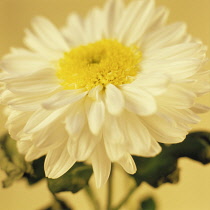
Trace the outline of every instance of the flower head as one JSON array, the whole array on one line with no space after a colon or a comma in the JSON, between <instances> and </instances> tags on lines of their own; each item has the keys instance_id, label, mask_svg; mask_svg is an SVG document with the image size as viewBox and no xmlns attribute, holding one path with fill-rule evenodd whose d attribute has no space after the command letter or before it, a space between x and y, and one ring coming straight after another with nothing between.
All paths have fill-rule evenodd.
<instances>
[{"instance_id":1,"label":"flower head","mask_svg":"<svg viewBox=\"0 0 210 210\"><path fill-rule=\"evenodd\" d=\"M45 174L50 178L56 178L62 175L73 166L76 161L84 161L91 159L97 186L99 187L105 183L109 176L112 162L117 162L129 173L135 173L136 167L131 155L150 157L159 153L161 149L158 142L170 144L181 142L190 130L189 124L197 123L200 119L195 113L207 109L203 106L195 103L195 99L200 95L209 91L209 85L205 80L207 73L202 67L205 60L205 54L206 48L201 42L194 39L186 33L186 25L182 23L166 24L168 12L164 7L155 7L153 0L145 0L133 1L126 6L122 0L108 0L102 9L96 8L90 11L85 19L80 18L77 14L70 14L66 27L59 30L49 21L42 17L36 17L32 23L33 31L27 30L24 42L29 49L12 49L11 53L2 58L0 66L3 70L1 81L4 85L2 89L2 102L9 106L7 127L12 137L16 139L19 151L25 155L26 160L31 161L46 154L45 167Z\"/></svg>"}]
</instances>

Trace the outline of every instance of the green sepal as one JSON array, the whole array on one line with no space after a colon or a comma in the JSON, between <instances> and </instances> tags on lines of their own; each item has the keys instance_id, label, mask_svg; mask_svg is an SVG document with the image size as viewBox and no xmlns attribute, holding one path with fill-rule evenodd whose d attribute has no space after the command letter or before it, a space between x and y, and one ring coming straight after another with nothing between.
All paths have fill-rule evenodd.
<instances>
[{"instance_id":1,"label":"green sepal","mask_svg":"<svg viewBox=\"0 0 210 210\"><path fill-rule=\"evenodd\" d=\"M33 170L30 163L29 163L24 160L24 156L19 153L16 146L16 142L12 139L11 139L9 135L4 135L0 140L0 164L1 170L2 170L6 173L7 177L2 183L4 188L6 188L12 185L14 181L19 180L24 174L25 173L31 173L34 171Z\"/></svg>"},{"instance_id":2,"label":"green sepal","mask_svg":"<svg viewBox=\"0 0 210 210\"><path fill-rule=\"evenodd\" d=\"M88 185L88 182L92 173L92 167L83 163L79 162L80 163L75 163L75 165L68 171L63 175L60 177L56 179L47 179L48 181L48 186L50 190L52 193L56 193L66 191L72 191L70 192L75 193L77 192L83 188Z\"/></svg>"},{"instance_id":3,"label":"green sepal","mask_svg":"<svg viewBox=\"0 0 210 210\"><path fill-rule=\"evenodd\" d=\"M140 210L156 210L156 204L153 198L149 197L147 198L146 199L142 201L140 205L141 205Z\"/></svg>"},{"instance_id":4,"label":"green sepal","mask_svg":"<svg viewBox=\"0 0 210 210\"><path fill-rule=\"evenodd\" d=\"M44 178L45 178L44 166L45 156L44 156L36 160L34 160L31 164L31 165L33 169L34 170L30 173L26 173L24 174L24 178L26 178L30 186L31 185L32 185L38 182Z\"/></svg>"},{"instance_id":5,"label":"green sepal","mask_svg":"<svg viewBox=\"0 0 210 210\"><path fill-rule=\"evenodd\" d=\"M206 164L210 162L210 133L206 132L195 132L189 134L183 142L178 144L168 145L161 144L162 150L160 154L155 157L151 158L147 158L139 157L134 156L134 159L137 166L137 172L132 176L135 180L137 185L139 185L143 182L147 182L149 184L154 187L159 187L161 184L169 182L170 183L177 183L179 179L179 170L177 166L178 159L182 157L187 157L200 162Z\"/></svg>"}]
</instances>

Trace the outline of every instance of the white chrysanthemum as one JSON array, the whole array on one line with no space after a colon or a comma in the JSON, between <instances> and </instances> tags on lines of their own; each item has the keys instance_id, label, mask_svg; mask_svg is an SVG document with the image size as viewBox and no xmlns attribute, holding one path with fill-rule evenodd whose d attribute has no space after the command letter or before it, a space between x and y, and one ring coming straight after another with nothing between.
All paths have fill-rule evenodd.
<instances>
[{"instance_id":1,"label":"white chrysanthemum","mask_svg":"<svg viewBox=\"0 0 210 210\"><path fill-rule=\"evenodd\" d=\"M91 160L98 188L106 182L110 174L111 162L117 162L129 173L135 173L136 167L131 155L146 156L153 156L159 153L161 148L157 142L169 143L177 143L183 140L190 129L189 124L198 122L199 118L195 113L207 109L203 106L195 103L195 98L209 90L209 86L205 79L208 72L202 69L202 65L205 61L205 55L206 47L200 42L190 37L186 32L186 25L182 23L165 24L169 12L163 7L155 8L153 0L142 0L134 1L125 6L121 0L109 0L102 9L94 8L84 20L76 14L71 14L68 19L67 26L59 31L53 24L43 17L37 17L32 21L33 32L26 30L26 36L24 42L29 49L12 49L12 52L4 57L1 62L1 67L4 71L1 81L5 83L2 93L2 102L7 104L10 109L7 124L8 129L13 138L17 140L19 151L25 155L27 161L31 161L46 154L45 167L46 177L57 178L69 170L76 161Z\"/></svg>"}]
</instances>

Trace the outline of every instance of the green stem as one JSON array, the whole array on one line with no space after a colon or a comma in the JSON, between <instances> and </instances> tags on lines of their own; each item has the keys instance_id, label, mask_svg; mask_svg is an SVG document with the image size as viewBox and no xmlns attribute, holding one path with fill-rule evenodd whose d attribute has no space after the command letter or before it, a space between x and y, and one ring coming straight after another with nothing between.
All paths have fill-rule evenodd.
<instances>
[{"instance_id":1,"label":"green stem","mask_svg":"<svg viewBox=\"0 0 210 210\"><path fill-rule=\"evenodd\" d=\"M100 206L98 201L92 190L90 186L86 186L84 189L93 205L95 210L100 210Z\"/></svg>"},{"instance_id":2,"label":"green stem","mask_svg":"<svg viewBox=\"0 0 210 210\"><path fill-rule=\"evenodd\" d=\"M105 209L110 210L113 208L111 208L112 200L113 186L113 164L111 170L110 175L108 181L107 197L107 208Z\"/></svg>"},{"instance_id":3,"label":"green stem","mask_svg":"<svg viewBox=\"0 0 210 210\"><path fill-rule=\"evenodd\" d=\"M128 201L131 196L135 191L137 188L136 184L135 186L130 189L130 190L125 196L119 203L119 204L112 208L111 210L120 210L121 207Z\"/></svg>"}]
</instances>

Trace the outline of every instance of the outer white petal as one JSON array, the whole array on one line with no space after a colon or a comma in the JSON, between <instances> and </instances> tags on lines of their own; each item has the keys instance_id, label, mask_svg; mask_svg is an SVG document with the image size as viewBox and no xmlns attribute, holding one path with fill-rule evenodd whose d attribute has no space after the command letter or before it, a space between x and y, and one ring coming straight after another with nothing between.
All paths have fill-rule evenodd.
<instances>
[{"instance_id":1,"label":"outer white petal","mask_svg":"<svg viewBox=\"0 0 210 210\"><path fill-rule=\"evenodd\" d=\"M182 86L175 85L171 85L171 87L167 89L169 90L160 96L158 97L157 98L157 103L162 106L166 107L168 106L174 108L180 109L184 109L192 107L194 103L194 100L196 96L193 92L181 87Z\"/></svg>"},{"instance_id":2,"label":"outer white petal","mask_svg":"<svg viewBox=\"0 0 210 210\"><path fill-rule=\"evenodd\" d=\"M136 41L140 38L147 28L149 24L150 20L149 16L152 12L154 4L154 0L145 0L141 1L135 1L131 2L123 13L121 18L116 28L116 33L119 40L130 44ZM138 29L141 28L141 30Z\"/></svg>"},{"instance_id":3,"label":"outer white petal","mask_svg":"<svg viewBox=\"0 0 210 210\"><path fill-rule=\"evenodd\" d=\"M53 179L57 178L61 176L65 173L73 166L76 161L68 152L65 144L64 144L59 147L53 150L49 151L47 155L45 160L44 167L45 173L48 178L53 178Z\"/></svg>"},{"instance_id":4,"label":"outer white petal","mask_svg":"<svg viewBox=\"0 0 210 210\"><path fill-rule=\"evenodd\" d=\"M167 8L160 6L162 7L155 8L153 14L151 18L149 27L148 28L145 33L145 37L149 34L153 32L159 28L164 27L165 24L167 20L169 14L169 10Z\"/></svg>"},{"instance_id":5,"label":"outer white petal","mask_svg":"<svg viewBox=\"0 0 210 210\"><path fill-rule=\"evenodd\" d=\"M71 47L78 46L85 43L84 25L84 23L80 16L74 13L70 14L67 20L67 26L61 29L62 32L65 38Z\"/></svg>"},{"instance_id":6,"label":"outer white petal","mask_svg":"<svg viewBox=\"0 0 210 210\"><path fill-rule=\"evenodd\" d=\"M39 149L48 149L48 151L57 147L67 141L69 136L68 135L62 123L58 121L52 123L47 127L46 127L39 131L35 133L34 134L32 138L33 138L33 144Z\"/></svg>"},{"instance_id":7,"label":"outer white petal","mask_svg":"<svg viewBox=\"0 0 210 210\"><path fill-rule=\"evenodd\" d=\"M35 112L33 114L27 122L25 127L24 128L24 132L29 133L34 133L42 129L47 126L48 126L53 122L59 119L65 113L66 109L67 108L60 109L53 111L46 110L41 108L42 109L39 109Z\"/></svg>"},{"instance_id":8,"label":"outer white petal","mask_svg":"<svg viewBox=\"0 0 210 210\"><path fill-rule=\"evenodd\" d=\"M202 63L200 59L196 59L190 58L191 59L187 59L163 60L146 60L142 61L141 66L143 72L152 74L158 71L160 73L165 74L172 77L174 80L178 80L187 78L195 74L199 69Z\"/></svg>"},{"instance_id":9,"label":"outer white petal","mask_svg":"<svg viewBox=\"0 0 210 210\"><path fill-rule=\"evenodd\" d=\"M116 36L115 32L116 28L116 26L120 20L123 12L124 6L123 1L121 0L109 0L105 6L105 15L106 27L105 32L104 30L106 36L111 38L115 38Z\"/></svg>"},{"instance_id":10,"label":"outer white petal","mask_svg":"<svg viewBox=\"0 0 210 210\"><path fill-rule=\"evenodd\" d=\"M91 157L94 174L96 183L96 187L99 188L104 185L107 181L109 177L111 169L111 162L108 157L105 150L103 143L104 142L102 142L98 144L94 150L94 151Z\"/></svg>"},{"instance_id":11,"label":"outer white petal","mask_svg":"<svg viewBox=\"0 0 210 210\"><path fill-rule=\"evenodd\" d=\"M58 29L53 25L50 21L43 17L37 17L33 19L32 25L34 30L37 36L44 45L51 49L63 51L68 51L69 49L69 47Z\"/></svg>"},{"instance_id":12,"label":"outer white petal","mask_svg":"<svg viewBox=\"0 0 210 210\"><path fill-rule=\"evenodd\" d=\"M155 96L163 94L167 89L170 83L171 78L165 75L157 74L150 75L152 74L140 74L137 79L133 82L137 87L142 89L145 90L151 94Z\"/></svg>"},{"instance_id":13,"label":"outer white petal","mask_svg":"<svg viewBox=\"0 0 210 210\"><path fill-rule=\"evenodd\" d=\"M152 50L158 49L176 44L183 42L184 39L186 35L186 25L182 23L175 23L164 27L160 28L154 32L145 36L145 38L142 42L142 46L141 46L143 51Z\"/></svg>"},{"instance_id":14,"label":"outer white petal","mask_svg":"<svg viewBox=\"0 0 210 210\"><path fill-rule=\"evenodd\" d=\"M91 154L94 150L97 143L101 140L101 136L95 136L90 132L88 127L86 126L85 126L80 134L80 136L76 138L75 136L71 136L68 141L68 148L69 154L70 154L75 157L77 161L85 161Z\"/></svg>"},{"instance_id":15,"label":"outer white petal","mask_svg":"<svg viewBox=\"0 0 210 210\"><path fill-rule=\"evenodd\" d=\"M83 104L77 103L72 107L71 107L67 114L66 118L65 119L65 127L70 136L73 136L77 138L81 133L83 129L87 122L86 115L86 114L84 110Z\"/></svg>"},{"instance_id":16,"label":"outer white petal","mask_svg":"<svg viewBox=\"0 0 210 210\"><path fill-rule=\"evenodd\" d=\"M27 152L25 156L25 160L28 161L32 161L41 157L46 154L47 151L43 149L39 149L34 146L31 146L29 150Z\"/></svg>"},{"instance_id":17,"label":"outer white petal","mask_svg":"<svg viewBox=\"0 0 210 210\"><path fill-rule=\"evenodd\" d=\"M10 114L6 123L6 126L12 138L16 139L20 139L20 138L23 133L23 129L26 123L30 117L32 113L30 112L24 112L13 110Z\"/></svg>"},{"instance_id":18,"label":"outer white petal","mask_svg":"<svg viewBox=\"0 0 210 210\"><path fill-rule=\"evenodd\" d=\"M190 58L199 59L202 61L206 51L206 47L200 43L196 43L190 42L192 43L183 43L177 44L170 46L153 50L146 50L144 53L144 59L152 60L156 60L157 61L161 59L162 60L180 59L183 60L183 58L188 59Z\"/></svg>"},{"instance_id":19,"label":"outer white petal","mask_svg":"<svg viewBox=\"0 0 210 210\"><path fill-rule=\"evenodd\" d=\"M51 64L45 59L39 55L26 50L20 49L16 49L15 51L3 57L1 61L0 60L0 65L1 69L13 74L31 74L31 72L51 67Z\"/></svg>"},{"instance_id":20,"label":"outer white petal","mask_svg":"<svg viewBox=\"0 0 210 210\"><path fill-rule=\"evenodd\" d=\"M106 116L105 123L103 131L103 134L104 142L107 154L112 161L116 161L120 159L127 151L126 143L124 138L123 131L117 119L114 117L108 114Z\"/></svg>"},{"instance_id":21,"label":"outer white petal","mask_svg":"<svg viewBox=\"0 0 210 210\"><path fill-rule=\"evenodd\" d=\"M137 114L141 116L145 116L150 115L155 113L157 109L156 102L153 96L147 92L142 89L141 89L134 85L128 84L130 85L125 85L120 88L122 89L125 99L125 108L129 111Z\"/></svg>"},{"instance_id":22,"label":"outer white petal","mask_svg":"<svg viewBox=\"0 0 210 210\"><path fill-rule=\"evenodd\" d=\"M105 100L107 109L110 114L117 115L121 113L123 111L124 107L124 97L120 89L119 89L115 86L111 84L110 84L106 86L105 95Z\"/></svg>"},{"instance_id":23,"label":"outer white petal","mask_svg":"<svg viewBox=\"0 0 210 210\"><path fill-rule=\"evenodd\" d=\"M91 103L87 102L89 104L86 107L88 108L86 109L88 121L89 127L91 131L94 135L97 135L100 131L103 125L105 116L105 109L104 102L99 98L100 99L90 102Z\"/></svg>"},{"instance_id":24,"label":"outer white petal","mask_svg":"<svg viewBox=\"0 0 210 210\"><path fill-rule=\"evenodd\" d=\"M33 73L29 75L25 75L20 77L14 77L6 79L5 80L7 83L6 87L12 92L14 93L23 94L34 94L41 95L46 94L52 92L56 90L60 87L57 79L55 75L54 74L54 70L52 69L44 69L37 72Z\"/></svg>"},{"instance_id":25,"label":"outer white petal","mask_svg":"<svg viewBox=\"0 0 210 210\"><path fill-rule=\"evenodd\" d=\"M127 140L127 149L129 153L136 155L142 155L148 152L151 146L151 136L146 126L144 126L144 125L135 114L129 113L125 113L123 117L124 123L124 132L126 136ZM126 123L126 119L130 119L127 121Z\"/></svg>"},{"instance_id":26,"label":"outer white petal","mask_svg":"<svg viewBox=\"0 0 210 210\"><path fill-rule=\"evenodd\" d=\"M128 152L127 154L126 154L121 158L117 161L123 168L126 172L130 174L134 174L136 171L137 170L136 167L135 163L132 157Z\"/></svg>"},{"instance_id":27,"label":"outer white petal","mask_svg":"<svg viewBox=\"0 0 210 210\"><path fill-rule=\"evenodd\" d=\"M25 45L30 49L34 51L39 53L40 55L44 57L48 60L57 60L57 59L62 57L63 56L63 52L61 51L57 51L50 49L35 35L30 31L29 30L25 30L26 36L23 41L24 41Z\"/></svg>"},{"instance_id":28,"label":"outer white petal","mask_svg":"<svg viewBox=\"0 0 210 210\"><path fill-rule=\"evenodd\" d=\"M154 138L155 140L159 142L171 144L172 143L178 143L184 140L189 130L183 127L184 126L176 127L168 121L162 117L157 115L153 115L153 116L146 117L142 117L142 122L148 129L150 133Z\"/></svg>"},{"instance_id":29,"label":"outer white petal","mask_svg":"<svg viewBox=\"0 0 210 210\"><path fill-rule=\"evenodd\" d=\"M210 109L210 107L200 104L196 103L197 104L194 104L191 108L192 111L196 113L205 113L209 111Z\"/></svg>"},{"instance_id":30,"label":"outer white petal","mask_svg":"<svg viewBox=\"0 0 210 210\"><path fill-rule=\"evenodd\" d=\"M86 92L79 90L81 89L78 89L74 90L64 90L57 93L42 103L42 106L46 109L50 110L57 109L63 107L67 105L69 105L73 104L78 101L85 97L86 94L87 96L87 90Z\"/></svg>"},{"instance_id":31,"label":"outer white petal","mask_svg":"<svg viewBox=\"0 0 210 210\"><path fill-rule=\"evenodd\" d=\"M102 11L97 8L94 8L94 9L90 11L84 22L84 32L83 32L85 40L85 44L87 44L93 42L94 42L103 38L104 22L104 17L102 13Z\"/></svg>"}]
</instances>

